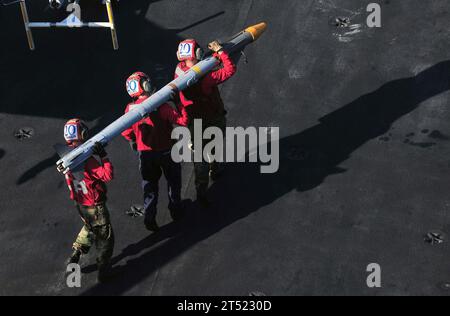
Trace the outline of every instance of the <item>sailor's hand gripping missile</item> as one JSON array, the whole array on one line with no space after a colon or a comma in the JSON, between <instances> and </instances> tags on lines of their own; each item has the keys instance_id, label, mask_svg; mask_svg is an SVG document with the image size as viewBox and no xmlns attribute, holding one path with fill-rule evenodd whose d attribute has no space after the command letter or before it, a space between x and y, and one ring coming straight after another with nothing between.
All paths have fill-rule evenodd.
<instances>
[{"instance_id":1,"label":"sailor's hand gripping missile","mask_svg":"<svg viewBox=\"0 0 450 316\"><path fill-rule=\"evenodd\" d=\"M107 156L107 152L105 151L104 147L100 142L96 142L93 148L92 154L98 156L100 158L105 158Z\"/></svg>"},{"instance_id":2,"label":"sailor's hand gripping missile","mask_svg":"<svg viewBox=\"0 0 450 316\"><path fill-rule=\"evenodd\" d=\"M208 48L215 53L219 53L223 48L218 41L214 41L208 44Z\"/></svg>"}]
</instances>

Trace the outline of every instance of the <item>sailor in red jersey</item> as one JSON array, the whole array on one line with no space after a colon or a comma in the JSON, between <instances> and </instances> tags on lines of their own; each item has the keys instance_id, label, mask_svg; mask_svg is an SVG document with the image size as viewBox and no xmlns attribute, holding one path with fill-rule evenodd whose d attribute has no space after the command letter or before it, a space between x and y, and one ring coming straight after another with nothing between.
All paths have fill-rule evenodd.
<instances>
[{"instance_id":1,"label":"sailor in red jersey","mask_svg":"<svg viewBox=\"0 0 450 316\"><path fill-rule=\"evenodd\" d=\"M192 135L194 135L194 119L202 119L202 132L209 127L214 126L219 128L225 133L226 121L226 112L219 92L218 85L224 82L233 76L236 72L236 67L234 63L226 52L222 50L222 47L216 40L208 45L208 48L214 52L214 56L220 60L222 64L220 68L209 73L194 85L179 93L180 99L188 114L188 126ZM195 178L195 182L197 193L197 199L201 205L207 207L209 203L206 197L206 192L208 188L210 175L213 180L217 179L221 170L220 165L216 162L211 163L204 161L202 162L194 162ZM180 62L177 67L175 73L175 78L181 75L197 64L202 59L203 51L196 41L191 38L180 43L177 52L177 57ZM193 144L195 151L196 149L195 144Z\"/></svg>"},{"instance_id":2,"label":"sailor in red jersey","mask_svg":"<svg viewBox=\"0 0 450 316\"><path fill-rule=\"evenodd\" d=\"M74 202L84 224L84 225L73 245L73 253L69 259L68 264L74 263L78 264L82 254L87 254L94 242L98 251L97 263L98 267L98 279L100 283L106 280L110 271L110 260L113 254L114 242L114 235L110 220L110 216L106 206L107 194L106 183L113 179L113 167L107 156L106 152L100 143L96 143L93 152L94 155L99 157L100 162L96 158L91 157L87 160L83 170L76 174L69 172L66 175L66 182L70 191L70 197ZM83 143L87 137L88 129L86 125L78 119L71 119L66 124L64 130L64 137L69 147L76 147Z\"/></svg>"},{"instance_id":3,"label":"sailor in red jersey","mask_svg":"<svg viewBox=\"0 0 450 316\"><path fill-rule=\"evenodd\" d=\"M162 174L166 177L168 185L169 201L168 208L173 219L176 220L182 215L181 198L181 165L173 161L171 157L171 150L174 143L171 137L172 130L174 125L186 126L187 122L187 114L183 107L177 108L166 103L156 110L123 132L122 135L130 144L131 148L139 153L140 163L140 171L142 178L142 186L144 193L144 208L145 216L144 223L147 229L151 231L158 231L158 225L156 221L157 207L159 191L159 180ZM144 73L140 72L136 72L127 79L126 85L127 91L134 101L126 107L125 113L140 105L143 102L150 97L154 90L149 77Z\"/></svg>"}]
</instances>

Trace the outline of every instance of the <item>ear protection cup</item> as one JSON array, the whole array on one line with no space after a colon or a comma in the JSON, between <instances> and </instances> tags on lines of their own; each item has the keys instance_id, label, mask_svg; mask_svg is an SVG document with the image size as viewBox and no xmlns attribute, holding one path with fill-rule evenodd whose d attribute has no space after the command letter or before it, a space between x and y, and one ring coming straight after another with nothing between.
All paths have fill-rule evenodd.
<instances>
[{"instance_id":1,"label":"ear protection cup","mask_svg":"<svg viewBox=\"0 0 450 316\"><path fill-rule=\"evenodd\" d=\"M203 48L198 45L198 46L195 53L196 57L197 60L200 61L202 60L204 56L204 52Z\"/></svg>"},{"instance_id":2,"label":"ear protection cup","mask_svg":"<svg viewBox=\"0 0 450 316\"><path fill-rule=\"evenodd\" d=\"M152 91L152 86L150 80L147 78L143 78L141 81L141 86L143 90L147 93L151 93Z\"/></svg>"},{"instance_id":3,"label":"ear protection cup","mask_svg":"<svg viewBox=\"0 0 450 316\"><path fill-rule=\"evenodd\" d=\"M89 137L89 128L81 121L79 121L81 129L80 134L81 139L84 141Z\"/></svg>"}]
</instances>

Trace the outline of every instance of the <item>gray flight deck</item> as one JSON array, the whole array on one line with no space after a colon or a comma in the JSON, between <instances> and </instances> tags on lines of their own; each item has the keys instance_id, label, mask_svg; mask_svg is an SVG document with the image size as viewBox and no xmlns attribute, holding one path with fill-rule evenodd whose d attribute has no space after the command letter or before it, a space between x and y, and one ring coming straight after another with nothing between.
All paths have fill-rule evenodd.
<instances>
[{"instance_id":1,"label":"gray flight deck","mask_svg":"<svg viewBox=\"0 0 450 316\"><path fill-rule=\"evenodd\" d=\"M158 1L124 0L114 4L120 49L113 52L109 30L34 30L36 51L29 52L18 4L0 8L0 295L248 295L254 291L272 295L450 295L450 186L450 8L446 0L395 0L164 0ZM109 206L117 239L113 261L119 274L109 284L96 285L95 251L83 263L82 288L68 289L64 277L64 262L71 251L71 245L82 224L68 196L63 176L56 171L53 144L63 142L63 125L68 118L82 117L95 132L121 115L129 99L124 86L127 76L137 70L149 73L159 87L172 80L178 41L192 36L204 44L216 38L225 39L252 24L267 21L268 31L246 50L248 65L241 60L236 76L221 87L230 126L280 127L280 170L274 174L260 174L258 163L227 164L226 174L209 189L214 202L209 210L198 209L195 203L188 203L188 218L174 225L168 215L165 181L161 181L161 195L158 220L163 229L154 235L146 232L141 218L129 218L123 213L133 204L142 202L137 158L123 139L115 139L107 148L115 168L115 179L109 186ZM46 9L47 0L28 0L31 21L62 20L63 16ZM99 1L81 1L83 20L106 20L106 15ZM366 268L371 262L381 265L382 289L368 289ZM382 28L368 28L366 6L377 1L382 9ZM195 199L191 164L183 165L183 192L185 199ZM433 245L424 241L424 236L435 230L444 241ZM13 135L21 128L33 128L32 137L19 140ZM343 22L343 26L335 26L338 16Z\"/></svg>"}]
</instances>

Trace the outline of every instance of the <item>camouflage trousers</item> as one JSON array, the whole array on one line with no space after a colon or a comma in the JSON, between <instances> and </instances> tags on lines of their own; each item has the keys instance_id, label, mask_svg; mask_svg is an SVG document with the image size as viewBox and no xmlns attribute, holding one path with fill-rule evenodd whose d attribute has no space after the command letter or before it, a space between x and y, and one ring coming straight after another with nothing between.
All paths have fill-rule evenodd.
<instances>
[{"instance_id":1,"label":"camouflage trousers","mask_svg":"<svg viewBox=\"0 0 450 316\"><path fill-rule=\"evenodd\" d=\"M114 242L114 233L111 225L109 212L105 204L100 204L100 205L89 207L78 205L76 206L85 225L83 227L77 237L73 245L73 250L80 250L83 254L87 254L94 243L98 252L97 263L100 266L104 266L108 265L113 254Z\"/></svg>"},{"instance_id":2,"label":"camouflage trousers","mask_svg":"<svg viewBox=\"0 0 450 316\"><path fill-rule=\"evenodd\" d=\"M204 197L208 189L209 184L209 180L210 174L218 173L222 170L223 166L220 162L211 162L203 160L202 162L194 162L195 184L196 189L198 197ZM225 136L226 123L226 119L225 115L221 115L214 118L206 119L202 119L202 133L209 127L217 127L221 129ZM192 124L189 124L188 128L189 128L191 135L194 135L194 125L192 120ZM193 145L193 149L196 150L195 142ZM203 151L203 147L201 150Z\"/></svg>"}]
</instances>

